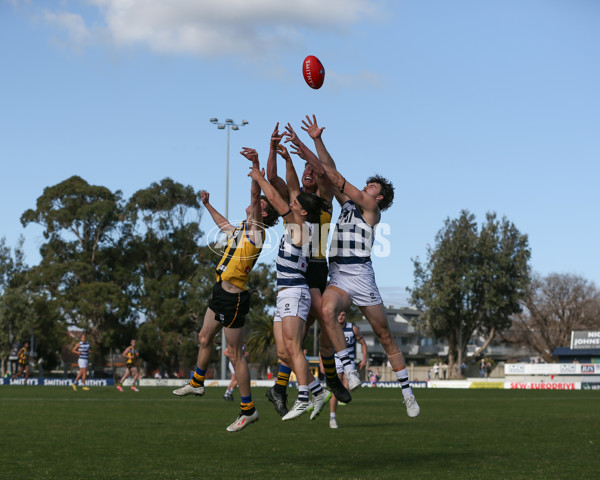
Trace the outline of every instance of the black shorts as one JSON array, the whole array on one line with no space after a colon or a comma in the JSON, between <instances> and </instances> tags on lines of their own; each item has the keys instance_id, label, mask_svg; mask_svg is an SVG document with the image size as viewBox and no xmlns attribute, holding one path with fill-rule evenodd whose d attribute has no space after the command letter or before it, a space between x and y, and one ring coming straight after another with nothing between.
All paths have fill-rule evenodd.
<instances>
[{"instance_id":1,"label":"black shorts","mask_svg":"<svg viewBox=\"0 0 600 480\"><path fill-rule=\"evenodd\" d=\"M313 260L308 262L308 266L306 272L306 278L309 288L318 288L322 294L327 286L328 274L328 265L326 260Z\"/></svg>"},{"instance_id":2,"label":"black shorts","mask_svg":"<svg viewBox=\"0 0 600 480\"><path fill-rule=\"evenodd\" d=\"M224 290L220 281L214 285L209 302L209 307L215 314L215 319L225 327L230 328L240 328L244 326L246 313L248 315L250 304L250 294L246 290L239 293L231 293Z\"/></svg>"}]
</instances>

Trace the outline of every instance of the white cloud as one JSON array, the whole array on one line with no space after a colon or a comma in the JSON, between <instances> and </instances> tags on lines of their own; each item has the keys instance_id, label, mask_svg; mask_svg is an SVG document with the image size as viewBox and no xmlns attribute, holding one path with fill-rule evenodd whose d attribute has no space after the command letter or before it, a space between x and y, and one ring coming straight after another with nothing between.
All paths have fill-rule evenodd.
<instances>
[{"instance_id":1,"label":"white cloud","mask_svg":"<svg viewBox=\"0 0 600 480\"><path fill-rule=\"evenodd\" d=\"M276 0L87 0L88 4L96 6L101 14L102 26L97 33L109 38L118 47L141 46L157 52L206 56L264 54L285 47L302 45L302 37L312 32L345 34L352 25L370 15L378 15L377 2L366 0L298 0L287 2ZM71 13L57 14L53 21L60 19L74 41L82 41L89 29L79 15Z\"/></svg>"},{"instance_id":2,"label":"white cloud","mask_svg":"<svg viewBox=\"0 0 600 480\"><path fill-rule=\"evenodd\" d=\"M70 43L80 46L90 38L90 33L83 18L80 15L72 13L54 13L46 11L43 18L49 23L54 25L66 31L69 37Z\"/></svg>"},{"instance_id":3,"label":"white cloud","mask_svg":"<svg viewBox=\"0 0 600 480\"><path fill-rule=\"evenodd\" d=\"M288 74L272 57L280 53L292 51L301 52L319 35L330 37L351 37L355 26L362 21L382 17L384 0L296 0L289 2L278 0L61 0L51 12L48 3L40 0L4 0L27 9L32 17L43 20L64 34L56 36L52 39L80 53L90 45L108 44L117 49L140 48L167 55L191 55L201 57L239 57L245 62L261 66L255 69L263 76L283 78ZM327 71L327 82L332 89L380 88L382 81L376 74L364 71L342 73Z\"/></svg>"}]
</instances>

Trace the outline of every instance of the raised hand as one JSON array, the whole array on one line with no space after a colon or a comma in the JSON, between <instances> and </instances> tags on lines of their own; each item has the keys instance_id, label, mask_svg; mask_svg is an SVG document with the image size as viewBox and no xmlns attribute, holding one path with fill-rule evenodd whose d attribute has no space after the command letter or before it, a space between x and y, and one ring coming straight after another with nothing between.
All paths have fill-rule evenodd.
<instances>
[{"instance_id":1,"label":"raised hand","mask_svg":"<svg viewBox=\"0 0 600 480\"><path fill-rule=\"evenodd\" d=\"M291 157L287 149L284 145L280 144L277 147L277 152L283 159L287 160L291 160ZM294 147L292 144L292 148Z\"/></svg>"},{"instance_id":2,"label":"raised hand","mask_svg":"<svg viewBox=\"0 0 600 480\"><path fill-rule=\"evenodd\" d=\"M244 147L240 153L253 163L253 168L259 168L259 165L258 154L256 150L251 148L245 147Z\"/></svg>"},{"instance_id":3,"label":"raised hand","mask_svg":"<svg viewBox=\"0 0 600 480\"><path fill-rule=\"evenodd\" d=\"M248 176L252 178L253 180L258 181L262 179L263 181L265 178L265 172L264 168L261 170L257 167L252 166L248 175Z\"/></svg>"},{"instance_id":4,"label":"raised hand","mask_svg":"<svg viewBox=\"0 0 600 480\"><path fill-rule=\"evenodd\" d=\"M281 135L278 131L279 123L277 123L273 132L271 136L271 146L272 148L276 148L280 143L281 139L282 139L284 134L282 131Z\"/></svg>"},{"instance_id":5,"label":"raised hand","mask_svg":"<svg viewBox=\"0 0 600 480\"><path fill-rule=\"evenodd\" d=\"M203 204L205 205L209 204L209 192L203 190L199 193L201 194L201 199Z\"/></svg>"},{"instance_id":6,"label":"raised hand","mask_svg":"<svg viewBox=\"0 0 600 480\"><path fill-rule=\"evenodd\" d=\"M303 152L299 147L293 144L291 146L290 144L290 149L291 153L296 155L302 159L306 161L307 161L306 155Z\"/></svg>"},{"instance_id":7,"label":"raised hand","mask_svg":"<svg viewBox=\"0 0 600 480\"><path fill-rule=\"evenodd\" d=\"M301 128L308 133L309 136L314 140L321 137L321 135L325 127L318 127L316 117L313 113L312 121L308 115L306 115L306 121L302 120L303 125Z\"/></svg>"},{"instance_id":8,"label":"raised hand","mask_svg":"<svg viewBox=\"0 0 600 480\"><path fill-rule=\"evenodd\" d=\"M295 145L299 147L300 141L297 135L290 124L288 123L285 128L286 128L286 132L283 134L287 137L286 138L285 142L290 142Z\"/></svg>"}]
</instances>

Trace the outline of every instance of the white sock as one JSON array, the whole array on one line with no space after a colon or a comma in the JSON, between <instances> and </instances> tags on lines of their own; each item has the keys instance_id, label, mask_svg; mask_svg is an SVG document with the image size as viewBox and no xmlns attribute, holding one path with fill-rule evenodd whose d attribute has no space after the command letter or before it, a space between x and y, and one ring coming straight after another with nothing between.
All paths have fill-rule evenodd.
<instances>
[{"instance_id":1,"label":"white sock","mask_svg":"<svg viewBox=\"0 0 600 480\"><path fill-rule=\"evenodd\" d=\"M405 397L414 396L409 382L407 368L402 369L402 370L395 372L398 380L401 384L403 396Z\"/></svg>"}]
</instances>

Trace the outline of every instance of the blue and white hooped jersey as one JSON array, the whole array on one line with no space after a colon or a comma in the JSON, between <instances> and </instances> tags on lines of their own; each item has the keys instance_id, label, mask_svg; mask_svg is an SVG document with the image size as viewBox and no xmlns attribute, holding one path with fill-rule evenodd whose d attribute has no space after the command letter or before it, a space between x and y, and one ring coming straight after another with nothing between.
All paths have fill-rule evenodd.
<instances>
[{"instance_id":1,"label":"blue and white hooped jersey","mask_svg":"<svg viewBox=\"0 0 600 480\"><path fill-rule=\"evenodd\" d=\"M374 227L365 222L358 208L354 202L348 200L343 205L333 233L329 253L329 262L344 266L361 265L371 261L371 251L374 243L375 231Z\"/></svg>"},{"instance_id":2,"label":"blue and white hooped jersey","mask_svg":"<svg viewBox=\"0 0 600 480\"><path fill-rule=\"evenodd\" d=\"M286 223L284 227L284 233L281 238L278 255L276 260L277 280L277 288L296 287L303 287L308 288L306 280L306 272L312 249L311 240L308 244L298 247L292 243L290 231L291 228L300 228L297 226ZM305 227L309 229L310 235L312 239L312 224L305 222Z\"/></svg>"},{"instance_id":3,"label":"blue and white hooped jersey","mask_svg":"<svg viewBox=\"0 0 600 480\"><path fill-rule=\"evenodd\" d=\"M352 361L355 361L356 357L356 337L353 329L354 325L350 322L346 322L343 328L344 335L349 355Z\"/></svg>"},{"instance_id":4,"label":"blue and white hooped jersey","mask_svg":"<svg viewBox=\"0 0 600 480\"><path fill-rule=\"evenodd\" d=\"M89 353L90 349L90 343L86 341L87 342L79 342L79 349L78 347L79 354L79 358L83 360L88 360Z\"/></svg>"},{"instance_id":5,"label":"blue and white hooped jersey","mask_svg":"<svg viewBox=\"0 0 600 480\"><path fill-rule=\"evenodd\" d=\"M347 352L352 362L354 363L356 358L356 337L353 328L353 324L347 321L343 327L343 331L346 343ZM343 371L343 367L342 363L339 358L337 352L334 354L337 368L338 366L338 371Z\"/></svg>"}]
</instances>

